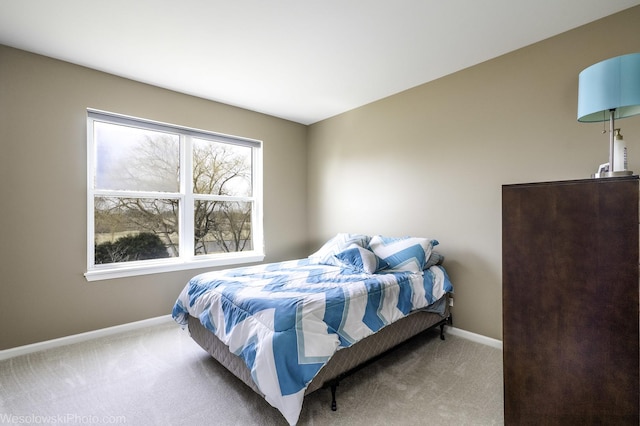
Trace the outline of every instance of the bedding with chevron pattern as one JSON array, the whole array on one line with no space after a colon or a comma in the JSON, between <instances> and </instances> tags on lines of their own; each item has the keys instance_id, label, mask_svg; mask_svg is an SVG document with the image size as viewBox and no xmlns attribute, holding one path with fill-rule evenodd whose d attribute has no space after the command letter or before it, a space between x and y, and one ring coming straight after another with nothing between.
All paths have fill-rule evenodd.
<instances>
[{"instance_id":1,"label":"bedding with chevron pattern","mask_svg":"<svg viewBox=\"0 0 640 426\"><path fill-rule=\"evenodd\" d=\"M441 265L432 266L420 272L386 270L370 273L341 264L337 265L317 262L310 258L209 272L197 276L190 280L179 296L173 309L173 318L185 327L189 315L196 318L246 363L257 386L270 404L278 409L291 425L297 422L302 406L304 392L308 384L338 349L349 346L415 310L425 308L453 290L446 272Z\"/></svg>"}]
</instances>

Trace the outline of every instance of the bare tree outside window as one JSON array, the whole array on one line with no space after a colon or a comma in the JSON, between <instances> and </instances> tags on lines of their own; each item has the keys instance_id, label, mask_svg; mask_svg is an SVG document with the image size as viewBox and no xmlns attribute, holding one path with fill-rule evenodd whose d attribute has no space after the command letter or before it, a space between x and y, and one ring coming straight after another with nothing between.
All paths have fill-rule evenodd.
<instances>
[{"instance_id":1,"label":"bare tree outside window","mask_svg":"<svg viewBox=\"0 0 640 426\"><path fill-rule=\"evenodd\" d=\"M194 209L194 238L196 255L220 252L242 251L251 248L251 220L252 204L247 202L229 201L217 197L244 197L252 195L251 176L251 148L219 143L196 138L193 145L193 194L214 196L214 199L196 199Z\"/></svg>"}]
</instances>

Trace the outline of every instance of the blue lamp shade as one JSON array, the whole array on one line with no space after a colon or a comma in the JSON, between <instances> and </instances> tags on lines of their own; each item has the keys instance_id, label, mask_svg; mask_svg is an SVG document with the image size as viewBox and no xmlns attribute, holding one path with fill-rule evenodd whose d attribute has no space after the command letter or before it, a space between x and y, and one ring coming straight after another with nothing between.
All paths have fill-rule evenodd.
<instances>
[{"instance_id":1,"label":"blue lamp shade","mask_svg":"<svg viewBox=\"0 0 640 426\"><path fill-rule=\"evenodd\" d=\"M633 53L605 60L590 66L582 71L579 76L578 111L577 117L579 122L597 122L609 120L611 111L615 110L614 119L622 118L640 114L640 53Z\"/></svg>"}]
</instances>

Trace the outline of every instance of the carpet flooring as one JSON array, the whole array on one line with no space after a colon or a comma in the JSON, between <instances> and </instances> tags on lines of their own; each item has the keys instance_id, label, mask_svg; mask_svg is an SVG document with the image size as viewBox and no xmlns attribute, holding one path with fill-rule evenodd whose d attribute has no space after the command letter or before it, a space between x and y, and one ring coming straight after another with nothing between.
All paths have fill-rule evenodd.
<instances>
[{"instance_id":1,"label":"carpet flooring","mask_svg":"<svg viewBox=\"0 0 640 426\"><path fill-rule=\"evenodd\" d=\"M168 323L11 358L0 362L0 424L99 424L160 425L287 425L280 413L216 362L190 338L188 332ZM435 331L421 334L380 359L341 381L337 391L338 411L330 410L331 392L323 388L306 397L298 425L503 425L502 351L450 334L442 342Z\"/></svg>"}]
</instances>

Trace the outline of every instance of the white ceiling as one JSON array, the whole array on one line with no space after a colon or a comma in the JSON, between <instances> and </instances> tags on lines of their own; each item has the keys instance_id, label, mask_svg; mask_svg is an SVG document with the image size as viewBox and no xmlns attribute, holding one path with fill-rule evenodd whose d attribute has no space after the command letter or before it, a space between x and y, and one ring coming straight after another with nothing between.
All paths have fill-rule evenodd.
<instances>
[{"instance_id":1,"label":"white ceiling","mask_svg":"<svg viewBox=\"0 0 640 426\"><path fill-rule=\"evenodd\" d=\"M639 0L272 0L0 0L0 43L158 86L306 124L310 124L490 59L638 4Z\"/></svg>"}]
</instances>

